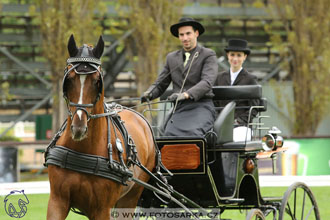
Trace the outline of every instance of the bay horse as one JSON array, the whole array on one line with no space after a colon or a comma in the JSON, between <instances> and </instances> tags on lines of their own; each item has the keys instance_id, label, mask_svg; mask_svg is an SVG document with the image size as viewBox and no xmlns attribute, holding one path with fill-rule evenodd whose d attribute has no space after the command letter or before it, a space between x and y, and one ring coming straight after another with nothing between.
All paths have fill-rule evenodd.
<instances>
[{"instance_id":1,"label":"bay horse","mask_svg":"<svg viewBox=\"0 0 330 220\"><path fill-rule=\"evenodd\" d=\"M141 164L150 171L154 169L157 154L152 131L146 120L136 112L125 108L118 110L114 108L114 113L108 112L104 99L103 78L100 59L104 49L104 42L101 35L95 48L85 45L78 49L72 34L68 43L69 58L63 81L63 93L67 103L69 115L66 124L54 138L53 143L46 152L46 163L48 167L50 186L50 196L48 204L47 220L61 220L66 218L71 208L78 209L90 219L97 220L110 219L110 212L112 208L135 208L144 187L129 180L129 175L146 183L150 177L142 169L135 165L129 164L128 155L136 156ZM115 123L111 113L124 124L128 134L129 141L134 142L133 149L125 146L127 141L119 125ZM114 180L103 177L102 164L105 160L109 164ZM87 157L97 162L93 166L88 163ZM123 173L117 175L119 171ZM93 175L95 173L101 175Z\"/></svg>"}]
</instances>

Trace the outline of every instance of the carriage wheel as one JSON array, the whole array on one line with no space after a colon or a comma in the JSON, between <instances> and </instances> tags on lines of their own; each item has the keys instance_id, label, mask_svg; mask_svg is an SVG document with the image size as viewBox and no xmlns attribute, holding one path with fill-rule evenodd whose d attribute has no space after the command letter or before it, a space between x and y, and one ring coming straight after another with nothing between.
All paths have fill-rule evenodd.
<instances>
[{"instance_id":1,"label":"carriage wheel","mask_svg":"<svg viewBox=\"0 0 330 220\"><path fill-rule=\"evenodd\" d=\"M313 194L308 186L300 182L296 182L289 187L285 193L281 205L279 215L279 220L292 220L301 219L316 220L320 220L320 216L317 204Z\"/></svg>"},{"instance_id":2,"label":"carriage wheel","mask_svg":"<svg viewBox=\"0 0 330 220\"><path fill-rule=\"evenodd\" d=\"M246 217L246 220L265 220L265 217L263 213L260 209L251 209L248 213Z\"/></svg>"}]
</instances>

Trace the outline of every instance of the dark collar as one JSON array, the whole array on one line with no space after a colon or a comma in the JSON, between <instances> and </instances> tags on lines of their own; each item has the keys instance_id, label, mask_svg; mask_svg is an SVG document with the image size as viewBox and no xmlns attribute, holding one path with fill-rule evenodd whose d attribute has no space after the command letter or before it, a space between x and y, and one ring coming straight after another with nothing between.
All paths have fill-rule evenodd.
<instances>
[{"instance_id":1,"label":"dark collar","mask_svg":"<svg viewBox=\"0 0 330 220\"><path fill-rule=\"evenodd\" d=\"M189 54L194 54L197 49L198 45L197 43L196 47L189 51L185 51L182 47L182 51L183 55L187 52L191 53Z\"/></svg>"}]
</instances>

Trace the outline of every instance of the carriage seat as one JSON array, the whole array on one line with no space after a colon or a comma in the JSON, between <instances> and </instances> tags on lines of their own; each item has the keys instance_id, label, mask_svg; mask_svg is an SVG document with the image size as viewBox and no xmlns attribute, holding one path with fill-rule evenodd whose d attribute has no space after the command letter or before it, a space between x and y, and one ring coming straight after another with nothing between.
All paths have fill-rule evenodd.
<instances>
[{"instance_id":1,"label":"carriage seat","mask_svg":"<svg viewBox=\"0 0 330 220\"><path fill-rule=\"evenodd\" d=\"M212 89L215 96L214 96L213 100L233 100L254 99L261 99L262 95L262 86L260 85L237 85L233 86L214 86Z\"/></svg>"},{"instance_id":2,"label":"carriage seat","mask_svg":"<svg viewBox=\"0 0 330 220\"><path fill-rule=\"evenodd\" d=\"M267 110L267 101L266 99L262 97L262 86L260 85L239 85L235 86L214 86L213 88L213 92L215 95L213 98L213 102L214 100L216 107L214 108L218 111L223 109L223 107L219 106L216 105L217 101L235 100L236 101L253 100L257 100L258 102L258 107L254 107L254 109L258 112L263 112ZM242 106L241 104L238 106L236 106L236 109L249 109L252 107L250 106Z\"/></svg>"},{"instance_id":3,"label":"carriage seat","mask_svg":"<svg viewBox=\"0 0 330 220\"><path fill-rule=\"evenodd\" d=\"M259 99L259 105L263 107L263 108L256 109L260 112L266 112L267 110L267 99L265 97L261 97L263 98Z\"/></svg>"},{"instance_id":4,"label":"carriage seat","mask_svg":"<svg viewBox=\"0 0 330 220\"><path fill-rule=\"evenodd\" d=\"M214 131L217 135L217 139L215 144L215 148L224 151L259 151L263 149L262 147L262 143L259 139L259 141L245 141L233 142L233 137L234 117L234 113L236 105L237 104L233 101L232 101L226 105L221 112L216 120L214 124Z\"/></svg>"},{"instance_id":5,"label":"carriage seat","mask_svg":"<svg viewBox=\"0 0 330 220\"><path fill-rule=\"evenodd\" d=\"M228 142L233 142L234 115L236 104L234 101L232 101L226 105L217 118L214 124L214 131L217 135L216 145L222 144Z\"/></svg>"},{"instance_id":6,"label":"carriage seat","mask_svg":"<svg viewBox=\"0 0 330 220\"><path fill-rule=\"evenodd\" d=\"M228 142L218 146L216 147L222 151L242 151L246 152L251 151L259 151L263 150L261 139L257 141L248 141L232 142Z\"/></svg>"},{"instance_id":7,"label":"carriage seat","mask_svg":"<svg viewBox=\"0 0 330 220\"><path fill-rule=\"evenodd\" d=\"M233 142L234 115L236 107L235 101L230 101L226 106L221 108L222 109L216 120L214 124L214 131L217 135L217 140L215 141L215 145L216 149L227 151L246 151L261 150L262 146L260 141L251 141ZM259 99L259 105L256 110L260 112L267 110L267 100L264 98L262 98L262 89L261 85L245 85L241 86L217 86L213 87L213 92L215 95L214 100L244 100ZM250 105L245 107L250 108Z\"/></svg>"}]
</instances>

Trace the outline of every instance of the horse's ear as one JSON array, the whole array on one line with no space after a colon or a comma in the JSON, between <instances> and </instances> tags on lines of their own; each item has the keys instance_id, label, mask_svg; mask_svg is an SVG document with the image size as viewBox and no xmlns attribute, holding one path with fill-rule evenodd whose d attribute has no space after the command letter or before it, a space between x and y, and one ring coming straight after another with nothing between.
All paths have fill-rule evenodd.
<instances>
[{"instance_id":1,"label":"horse's ear","mask_svg":"<svg viewBox=\"0 0 330 220\"><path fill-rule=\"evenodd\" d=\"M102 36L100 36L100 37L96 46L97 47L94 47L92 51L95 57L99 59L100 59L101 55L102 56L104 48L104 42Z\"/></svg>"},{"instance_id":2,"label":"horse's ear","mask_svg":"<svg viewBox=\"0 0 330 220\"><path fill-rule=\"evenodd\" d=\"M72 57L76 56L78 52L78 48L77 48L75 40L73 34L72 34L69 39L68 44L68 50L70 57Z\"/></svg>"}]
</instances>

